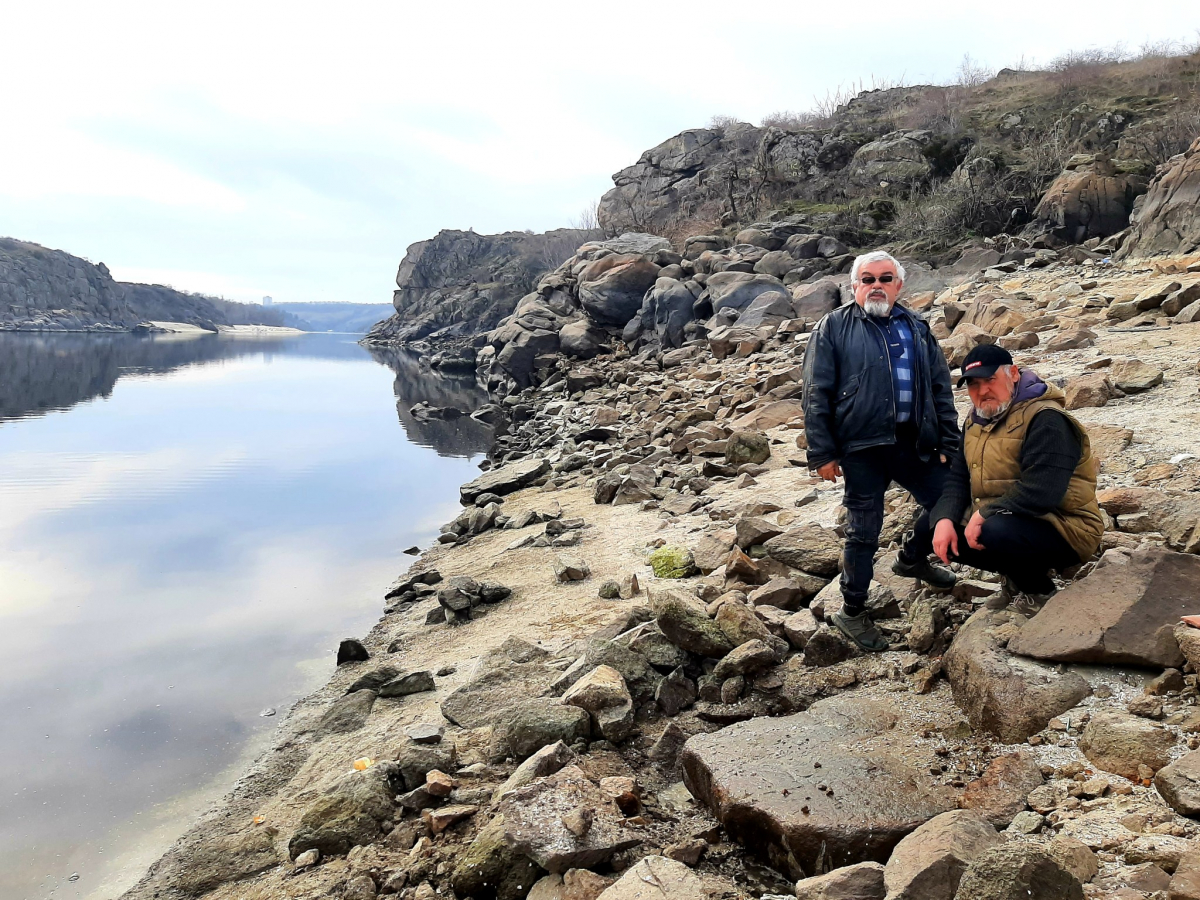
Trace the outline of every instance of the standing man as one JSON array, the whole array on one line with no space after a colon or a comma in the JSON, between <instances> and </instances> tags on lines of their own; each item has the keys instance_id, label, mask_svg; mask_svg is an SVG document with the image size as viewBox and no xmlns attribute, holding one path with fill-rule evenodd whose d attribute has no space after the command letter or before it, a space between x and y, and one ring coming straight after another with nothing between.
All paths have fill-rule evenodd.
<instances>
[{"instance_id":1,"label":"standing man","mask_svg":"<svg viewBox=\"0 0 1200 900\"><path fill-rule=\"evenodd\" d=\"M948 455L958 450L960 437L947 362L926 323L895 302L903 287L904 269L889 253L877 251L857 257L850 272L854 301L828 314L816 325L804 357L804 407L809 467L829 482L845 476L846 536L840 585L845 605L831 617L832 623L861 649L878 652L887 648L887 640L867 615L866 606L883 519L885 492L893 480L909 491L924 510L905 539L892 571L946 590L956 583L953 573L930 563L933 535L928 512L942 493Z\"/></svg>"},{"instance_id":2,"label":"standing man","mask_svg":"<svg viewBox=\"0 0 1200 900\"><path fill-rule=\"evenodd\" d=\"M1064 392L1040 379L1033 371L1017 367L1008 351L993 345L976 346L964 361L959 386L966 382L973 409L963 428L963 449L954 453L944 492L933 511L935 552L944 561L956 561L1003 574L1007 580L998 605L1010 605L1027 616L1035 614L1056 591L1048 572L1071 567L1089 559L1099 547L1104 527L1095 495L1099 462L1093 455L1086 431L1066 412Z\"/></svg>"}]
</instances>

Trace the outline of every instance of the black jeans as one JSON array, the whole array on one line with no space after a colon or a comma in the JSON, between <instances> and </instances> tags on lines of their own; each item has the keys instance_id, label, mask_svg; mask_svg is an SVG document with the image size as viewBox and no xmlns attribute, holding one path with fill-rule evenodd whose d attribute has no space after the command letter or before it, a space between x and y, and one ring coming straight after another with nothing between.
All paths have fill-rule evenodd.
<instances>
[{"instance_id":1,"label":"black jeans","mask_svg":"<svg viewBox=\"0 0 1200 900\"><path fill-rule=\"evenodd\" d=\"M905 560L911 562L928 556L932 551L932 530L928 512L941 496L948 470L936 454L928 461L921 461L916 448L915 434L903 428L897 435L897 444L872 448L848 454L839 461L845 480L843 504L847 512L846 536L840 585L846 614L856 615L864 611L874 568L874 559L883 522L885 492L893 481L910 492L923 510L902 550Z\"/></svg>"},{"instance_id":2,"label":"black jeans","mask_svg":"<svg viewBox=\"0 0 1200 900\"><path fill-rule=\"evenodd\" d=\"M1048 574L1051 569L1061 570L1080 563L1077 554L1052 524L1042 519L1005 513L997 513L985 519L981 531L980 542L986 549L976 550L967 545L963 525L955 524L958 537L958 553L952 560L1006 576L1013 582L1018 590L1036 594L1046 594L1055 588Z\"/></svg>"}]
</instances>

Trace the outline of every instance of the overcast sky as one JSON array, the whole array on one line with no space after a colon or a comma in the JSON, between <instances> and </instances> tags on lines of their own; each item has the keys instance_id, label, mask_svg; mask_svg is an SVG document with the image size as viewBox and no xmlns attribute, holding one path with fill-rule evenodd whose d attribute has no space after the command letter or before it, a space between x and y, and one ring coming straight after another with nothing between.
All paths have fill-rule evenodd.
<instances>
[{"instance_id":1,"label":"overcast sky","mask_svg":"<svg viewBox=\"0 0 1200 900\"><path fill-rule=\"evenodd\" d=\"M564 227L611 185L611 175L660 141L722 113L753 122L778 109L805 109L839 85L883 79L916 83L951 80L965 53L991 68L1052 58L1067 50L1174 38L1194 44L1200 19L1193 0L1087 3L1084 7L1012 0L1002 4L925 2L836 4L782 3L529 2L225 3L47 2L6 4L0 71L0 232L107 263L119 279L156 282L238 299L389 301L395 271L407 245L449 227L487 232Z\"/></svg>"}]
</instances>

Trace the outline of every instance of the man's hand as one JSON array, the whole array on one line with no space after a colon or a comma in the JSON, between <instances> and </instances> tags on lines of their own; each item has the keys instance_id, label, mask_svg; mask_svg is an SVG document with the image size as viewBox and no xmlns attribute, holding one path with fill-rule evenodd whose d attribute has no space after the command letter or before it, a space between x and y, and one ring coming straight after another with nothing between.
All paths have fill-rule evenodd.
<instances>
[{"instance_id":1,"label":"man's hand","mask_svg":"<svg viewBox=\"0 0 1200 900\"><path fill-rule=\"evenodd\" d=\"M817 474L824 480L833 482L842 475L842 471L838 463L838 461L834 460L817 468Z\"/></svg>"},{"instance_id":2,"label":"man's hand","mask_svg":"<svg viewBox=\"0 0 1200 900\"><path fill-rule=\"evenodd\" d=\"M965 528L965 536L970 547L976 550L981 550L985 549L984 545L980 542L981 532L985 520L977 510L972 516Z\"/></svg>"},{"instance_id":3,"label":"man's hand","mask_svg":"<svg viewBox=\"0 0 1200 900\"><path fill-rule=\"evenodd\" d=\"M948 459L945 453L939 454L941 463L944 465L948 463Z\"/></svg>"},{"instance_id":4,"label":"man's hand","mask_svg":"<svg viewBox=\"0 0 1200 900\"><path fill-rule=\"evenodd\" d=\"M948 564L952 561L950 555L958 556L958 544L957 533L952 519L941 519L935 527L933 542L934 552L943 563Z\"/></svg>"}]
</instances>

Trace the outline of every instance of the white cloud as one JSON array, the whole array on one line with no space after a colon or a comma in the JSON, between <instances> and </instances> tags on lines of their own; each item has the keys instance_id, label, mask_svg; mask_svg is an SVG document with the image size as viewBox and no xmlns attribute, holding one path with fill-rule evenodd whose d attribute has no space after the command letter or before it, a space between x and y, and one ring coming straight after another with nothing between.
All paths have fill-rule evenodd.
<instances>
[{"instance_id":1,"label":"white cloud","mask_svg":"<svg viewBox=\"0 0 1200 900\"><path fill-rule=\"evenodd\" d=\"M965 53L993 68L1091 45L1193 36L1200 15L1184 0L1146 0L1133 27L1114 32L1113 21L1128 21L1128 6L1097 0L1084 18L1072 7L1013 0L999 14L993 6L866 0L853 10L771 1L743 9L701 0L686 7L620 0L598 7L542 2L428 4L215 2L191 5L120 1L103 4L76 2L22 4L6 10L6 32L18 36L0 57L0 79L19 88L5 93L5 141L0 144L0 231L105 261L119 273L164 272L182 289L214 290L238 298L387 300L392 276L406 246L445 227L502 230L561 226L611 185L610 176L649 147L720 112L754 122L773 110L806 108L831 89L874 78L919 83L950 78ZM1029 27L998 27L997 17Z\"/></svg>"}]
</instances>

